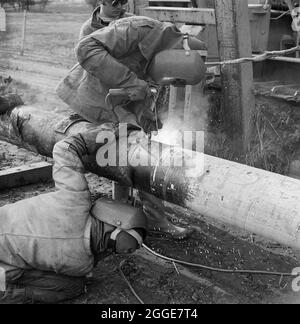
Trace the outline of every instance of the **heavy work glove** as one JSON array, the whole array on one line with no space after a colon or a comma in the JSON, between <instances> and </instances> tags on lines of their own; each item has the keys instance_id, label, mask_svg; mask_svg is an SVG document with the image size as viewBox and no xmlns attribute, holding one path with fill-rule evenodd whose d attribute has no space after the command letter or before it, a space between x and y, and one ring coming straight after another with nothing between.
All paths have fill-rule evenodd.
<instances>
[{"instance_id":1,"label":"heavy work glove","mask_svg":"<svg viewBox=\"0 0 300 324\"><path fill-rule=\"evenodd\" d=\"M151 134L151 132L153 132L157 131L162 128L162 124L158 117L159 116L156 116L154 111L152 111L153 108L155 103L152 95L150 91L145 100L135 102L131 104L132 106L131 108L136 116L137 122L139 126L143 129L146 134Z\"/></svg>"},{"instance_id":2,"label":"heavy work glove","mask_svg":"<svg viewBox=\"0 0 300 324\"><path fill-rule=\"evenodd\" d=\"M139 124L146 134L151 134L152 132L156 132L163 127L162 123L158 118L156 122L156 117L154 111L153 113L150 109L146 109L143 113L138 121Z\"/></svg>"},{"instance_id":3,"label":"heavy work glove","mask_svg":"<svg viewBox=\"0 0 300 324\"><path fill-rule=\"evenodd\" d=\"M147 97L151 96L151 90L146 81L140 80L139 85L138 85L127 87L125 89L128 95L129 100L133 102L145 100Z\"/></svg>"}]
</instances>

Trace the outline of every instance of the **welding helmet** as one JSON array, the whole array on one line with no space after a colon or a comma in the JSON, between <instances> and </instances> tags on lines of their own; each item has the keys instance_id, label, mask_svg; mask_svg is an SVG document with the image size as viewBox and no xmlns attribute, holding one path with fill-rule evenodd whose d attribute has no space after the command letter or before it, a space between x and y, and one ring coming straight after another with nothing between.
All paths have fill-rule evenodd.
<instances>
[{"instance_id":1,"label":"welding helmet","mask_svg":"<svg viewBox=\"0 0 300 324\"><path fill-rule=\"evenodd\" d=\"M136 208L118 201L113 201L106 198L100 198L92 208L91 212L94 217L107 225L109 236L107 247L117 253L130 253L141 247L146 236L147 230L147 219L141 208Z\"/></svg>"},{"instance_id":2,"label":"welding helmet","mask_svg":"<svg viewBox=\"0 0 300 324\"><path fill-rule=\"evenodd\" d=\"M183 85L195 85L203 81L206 75L207 67L206 69L205 61L207 53L205 44L196 38L185 35L182 42L174 48L164 50L157 53L152 59L147 69L147 74L152 78L155 83L165 85L176 83L176 81Z\"/></svg>"}]
</instances>

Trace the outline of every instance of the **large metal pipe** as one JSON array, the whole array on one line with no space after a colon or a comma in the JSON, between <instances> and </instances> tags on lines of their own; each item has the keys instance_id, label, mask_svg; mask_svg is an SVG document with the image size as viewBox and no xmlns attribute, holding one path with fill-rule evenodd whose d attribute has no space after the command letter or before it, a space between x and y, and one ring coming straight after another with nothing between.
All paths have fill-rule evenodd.
<instances>
[{"instance_id":1,"label":"large metal pipe","mask_svg":"<svg viewBox=\"0 0 300 324\"><path fill-rule=\"evenodd\" d=\"M158 163L147 167L133 167L132 178L136 188L151 193L157 197L169 202L195 211L205 216L256 234L300 250L300 181L295 179L268 172L214 157L190 152L189 166L183 167L163 166ZM0 117L0 138L7 141L35 151L41 154L50 156L54 144L65 136L96 127L84 122L80 122L69 128L65 135L59 134L54 131L56 125L63 117L31 107L19 107L8 114ZM115 180L114 169L106 168L105 172L97 165L95 156L86 162L86 166L91 172ZM137 150L139 157L149 158L152 153L152 157L157 153L149 152L149 147L144 144L132 145L129 154L129 163L133 164ZM161 156L168 158L170 147L164 145L161 150ZM204 173L201 169L202 159L204 159ZM178 149L176 154L172 154L178 157ZM199 166L196 170L195 165Z\"/></svg>"}]
</instances>

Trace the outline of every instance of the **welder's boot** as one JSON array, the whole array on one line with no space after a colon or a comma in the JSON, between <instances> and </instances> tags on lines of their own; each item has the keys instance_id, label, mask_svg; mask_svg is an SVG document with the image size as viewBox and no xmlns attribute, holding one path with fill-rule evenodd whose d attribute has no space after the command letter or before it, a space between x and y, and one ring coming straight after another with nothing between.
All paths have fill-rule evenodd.
<instances>
[{"instance_id":1,"label":"welder's boot","mask_svg":"<svg viewBox=\"0 0 300 324\"><path fill-rule=\"evenodd\" d=\"M165 208L160 200L150 195L144 193L140 194L142 200L143 206L143 210L147 218L148 224L149 233L156 235L165 235L170 237L176 240L183 240L188 238L194 230L190 228L186 228L174 225L170 220L169 222L168 216L165 211Z\"/></svg>"}]
</instances>

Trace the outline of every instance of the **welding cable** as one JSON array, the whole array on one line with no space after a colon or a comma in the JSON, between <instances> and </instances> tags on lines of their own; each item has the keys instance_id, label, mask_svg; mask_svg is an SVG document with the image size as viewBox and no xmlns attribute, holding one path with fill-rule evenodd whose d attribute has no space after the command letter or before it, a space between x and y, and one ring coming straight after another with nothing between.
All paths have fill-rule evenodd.
<instances>
[{"instance_id":1,"label":"welding cable","mask_svg":"<svg viewBox=\"0 0 300 324\"><path fill-rule=\"evenodd\" d=\"M131 291L140 303L141 304L145 304L142 299L138 296L128 279L126 277L122 269L122 264L123 266L124 261L122 261L119 266L119 271L123 279L127 284Z\"/></svg>"},{"instance_id":2,"label":"welding cable","mask_svg":"<svg viewBox=\"0 0 300 324\"><path fill-rule=\"evenodd\" d=\"M286 15L292 12L289 10L287 11L286 11L279 16L275 18L271 18L271 20L275 21L281 19L282 18Z\"/></svg>"},{"instance_id":3,"label":"welding cable","mask_svg":"<svg viewBox=\"0 0 300 324\"><path fill-rule=\"evenodd\" d=\"M112 102L112 96L108 93L105 99L105 104L106 108L112 109L111 110L115 117L118 122L119 118L116 112L115 113L115 108Z\"/></svg>"},{"instance_id":4,"label":"welding cable","mask_svg":"<svg viewBox=\"0 0 300 324\"><path fill-rule=\"evenodd\" d=\"M278 276L283 277L296 277L300 275L298 274L287 273L277 272L266 271L254 270L234 270L218 268L187 262L179 260L164 256L154 251L147 246L147 245L143 244L142 246L149 252L155 256L156 256L167 261L168 261L183 265L195 267L205 270L209 270L209 271L222 273L233 274L242 274L263 275Z\"/></svg>"},{"instance_id":5,"label":"welding cable","mask_svg":"<svg viewBox=\"0 0 300 324\"><path fill-rule=\"evenodd\" d=\"M274 57L283 56L291 54L293 54L300 51L300 46L297 46L286 50L274 51L267 51L261 54L246 58L241 58L230 60L218 62L206 62L206 65L212 65L216 66L219 65L223 67L227 65L240 64L250 62L261 62Z\"/></svg>"}]
</instances>

